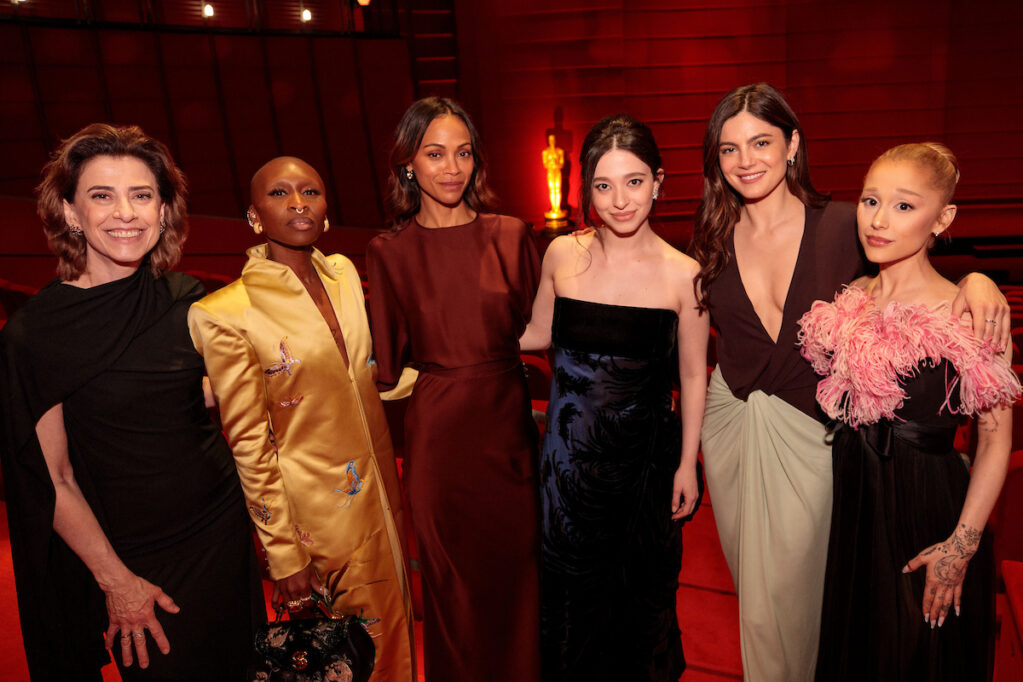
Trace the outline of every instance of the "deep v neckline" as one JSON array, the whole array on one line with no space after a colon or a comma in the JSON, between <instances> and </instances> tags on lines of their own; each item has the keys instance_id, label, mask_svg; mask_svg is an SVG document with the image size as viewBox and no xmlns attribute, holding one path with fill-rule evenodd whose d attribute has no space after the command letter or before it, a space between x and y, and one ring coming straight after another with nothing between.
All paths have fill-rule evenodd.
<instances>
[{"instance_id":1,"label":"deep v neckline","mask_svg":"<svg viewBox=\"0 0 1023 682\"><path fill-rule=\"evenodd\" d=\"M735 260L736 270L743 301L756 320L765 338L776 348L781 339L786 323L790 316L789 305L792 298L792 284L797 281L797 275L804 258L804 252L808 247L810 230L808 228L808 208L804 205L803 225L796 257L788 282L781 312L781 320L779 325L777 338L773 337L767 329L763 320L753 304L748 292L742 273L735 246L734 227L729 238L732 255Z\"/></svg>"}]
</instances>

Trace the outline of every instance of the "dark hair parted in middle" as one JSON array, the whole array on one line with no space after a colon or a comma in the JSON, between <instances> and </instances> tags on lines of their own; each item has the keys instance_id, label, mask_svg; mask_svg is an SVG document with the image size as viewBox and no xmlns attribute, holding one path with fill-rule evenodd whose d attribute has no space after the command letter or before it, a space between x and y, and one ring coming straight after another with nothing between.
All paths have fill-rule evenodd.
<instances>
[{"instance_id":1,"label":"dark hair parted in middle","mask_svg":"<svg viewBox=\"0 0 1023 682\"><path fill-rule=\"evenodd\" d=\"M719 151L722 128L726 121L742 112L747 112L782 131L787 142L791 141L793 132L802 130L796 115L779 91L768 83L756 83L736 88L722 98L709 119L703 143L703 163L704 181L703 196L696 212L693 236L687 253L701 264L701 269L694 281L701 307L705 307L708 289L728 262L726 243L739 219L743 200L741 195L729 185L721 173ZM786 181L789 191L805 205L819 208L830 196L817 191L810 182L807 154L806 137L800 132L798 147L793 164L787 168Z\"/></svg>"},{"instance_id":2,"label":"dark hair parted in middle","mask_svg":"<svg viewBox=\"0 0 1023 682\"><path fill-rule=\"evenodd\" d=\"M442 97L427 97L414 102L403 115L395 131L394 141L389 160L390 168L388 205L397 228L419 213L421 199L419 187L414 180L407 178L405 167L416 155L426 131L432 121L440 116L451 115L458 117L466 126L469 133L474 165L473 174L464 192L463 199L476 213L492 211L497 198L486 183L486 165L479 133L464 109L453 100Z\"/></svg>"},{"instance_id":3,"label":"dark hair parted in middle","mask_svg":"<svg viewBox=\"0 0 1023 682\"><path fill-rule=\"evenodd\" d=\"M583 142L580 157L581 178L580 197L583 222L592 228L597 226L591 218L591 200L593 180L597 163L608 152L614 149L619 149L630 152L650 167L651 173L655 175L662 168L661 157L652 132L643 122L624 114L619 114L603 118L592 127Z\"/></svg>"}]
</instances>

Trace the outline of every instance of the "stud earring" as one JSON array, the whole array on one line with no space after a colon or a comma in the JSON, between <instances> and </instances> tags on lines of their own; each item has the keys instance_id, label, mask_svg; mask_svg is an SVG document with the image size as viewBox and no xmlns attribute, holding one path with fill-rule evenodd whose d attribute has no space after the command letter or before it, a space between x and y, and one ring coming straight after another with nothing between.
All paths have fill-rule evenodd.
<instances>
[{"instance_id":1,"label":"stud earring","mask_svg":"<svg viewBox=\"0 0 1023 682\"><path fill-rule=\"evenodd\" d=\"M76 225L68 225L68 230L69 228L70 233L76 236L80 236L84 233L81 227Z\"/></svg>"},{"instance_id":2,"label":"stud earring","mask_svg":"<svg viewBox=\"0 0 1023 682\"><path fill-rule=\"evenodd\" d=\"M795 164L795 155L787 160L787 165L792 168Z\"/></svg>"},{"instance_id":3,"label":"stud earring","mask_svg":"<svg viewBox=\"0 0 1023 682\"><path fill-rule=\"evenodd\" d=\"M410 169L406 168L406 176L409 181L413 181L413 183L415 179L414 172Z\"/></svg>"},{"instance_id":4,"label":"stud earring","mask_svg":"<svg viewBox=\"0 0 1023 682\"><path fill-rule=\"evenodd\" d=\"M323 221L323 232L325 232L329 231L330 227L329 219L325 217Z\"/></svg>"}]
</instances>

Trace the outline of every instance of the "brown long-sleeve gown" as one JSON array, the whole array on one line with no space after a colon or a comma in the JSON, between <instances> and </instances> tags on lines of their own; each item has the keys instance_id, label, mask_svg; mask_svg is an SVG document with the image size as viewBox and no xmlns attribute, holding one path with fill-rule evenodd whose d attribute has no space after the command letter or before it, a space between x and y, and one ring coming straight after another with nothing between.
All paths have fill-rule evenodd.
<instances>
[{"instance_id":1,"label":"brown long-sleeve gown","mask_svg":"<svg viewBox=\"0 0 1023 682\"><path fill-rule=\"evenodd\" d=\"M430 682L530 681L539 679L539 636L537 552L537 437L516 342L528 321L539 277L539 260L527 226L516 218L482 214L469 224L445 228L424 228L413 220L402 229L374 237L368 248L371 324L381 389L394 385L406 364L421 370L406 417L405 481L421 560L424 602L425 675Z\"/></svg>"}]
</instances>

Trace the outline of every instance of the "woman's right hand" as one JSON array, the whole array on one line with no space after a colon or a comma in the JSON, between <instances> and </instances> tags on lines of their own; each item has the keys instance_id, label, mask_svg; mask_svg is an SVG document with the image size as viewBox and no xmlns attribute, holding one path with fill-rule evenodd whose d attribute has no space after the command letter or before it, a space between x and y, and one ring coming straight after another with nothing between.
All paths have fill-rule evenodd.
<instances>
[{"instance_id":1,"label":"woman's right hand","mask_svg":"<svg viewBox=\"0 0 1023 682\"><path fill-rule=\"evenodd\" d=\"M155 614L154 603L169 613L178 613L180 609L171 598L157 586L136 575L130 574L110 588L104 588L109 619L109 625L106 635L106 648L112 649L116 634L120 632L120 646L124 667L130 667L133 662L133 646L140 668L145 669L150 665L145 630L149 632L161 653L166 654L170 652L170 645Z\"/></svg>"},{"instance_id":2,"label":"woman's right hand","mask_svg":"<svg viewBox=\"0 0 1023 682\"><path fill-rule=\"evenodd\" d=\"M305 568L283 579L276 581L271 600L272 604L276 606L283 602L286 606L288 602L302 602L302 609L312 604L310 598L313 592L323 594L323 587L310 561Z\"/></svg>"}]
</instances>

